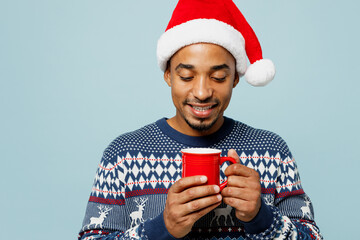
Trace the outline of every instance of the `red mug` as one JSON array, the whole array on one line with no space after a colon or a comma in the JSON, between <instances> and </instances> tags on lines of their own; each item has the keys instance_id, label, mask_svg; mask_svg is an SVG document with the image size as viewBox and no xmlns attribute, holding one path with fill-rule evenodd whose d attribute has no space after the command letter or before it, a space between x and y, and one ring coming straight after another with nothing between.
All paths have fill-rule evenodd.
<instances>
[{"instance_id":1,"label":"red mug","mask_svg":"<svg viewBox=\"0 0 360 240\"><path fill-rule=\"evenodd\" d=\"M186 177L200 175L204 175L208 177L207 185L218 185L221 191L227 184L227 180L220 185L220 167L224 162L229 161L232 163L236 163L236 159L229 157L220 157L221 150L208 148L190 148L181 150L182 154L182 177Z\"/></svg>"}]
</instances>

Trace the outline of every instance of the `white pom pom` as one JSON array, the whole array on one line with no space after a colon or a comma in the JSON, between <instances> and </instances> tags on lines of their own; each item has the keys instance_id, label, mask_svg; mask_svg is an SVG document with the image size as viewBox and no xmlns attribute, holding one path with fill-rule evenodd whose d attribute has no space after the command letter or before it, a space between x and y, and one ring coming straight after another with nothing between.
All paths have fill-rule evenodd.
<instances>
[{"instance_id":1,"label":"white pom pom","mask_svg":"<svg viewBox=\"0 0 360 240\"><path fill-rule=\"evenodd\" d=\"M257 61L250 65L246 71L245 76L246 81L250 84L254 86L264 86L267 84L274 78L275 74L275 67L272 61L268 59L262 59Z\"/></svg>"}]
</instances>

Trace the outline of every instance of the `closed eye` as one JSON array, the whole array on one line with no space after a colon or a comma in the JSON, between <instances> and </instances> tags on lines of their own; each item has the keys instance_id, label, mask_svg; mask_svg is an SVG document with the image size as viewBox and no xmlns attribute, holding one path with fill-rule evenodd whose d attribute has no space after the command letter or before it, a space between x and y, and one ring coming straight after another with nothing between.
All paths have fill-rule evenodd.
<instances>
[{"instance_id":1,"label":"closed eye","mask_svg":"<svg viewBox=\"0 0 360 240\"><path fill-rule=\"evenodd\" d=\"M189 81L193 79L193 77L184 77L180 76L180 79L184 81Z\"/></svg>"},{"instance_id":2,"label":"closed eye","mask_svg":"<svg viewBox=\"0 0 360 240\"><path fill-rule=\"evenodd\" d=\"M226 80L226 76L222 78L219 78L213 77L213 79L219 82L222 82Z\"/></svg>"}]
</instances>

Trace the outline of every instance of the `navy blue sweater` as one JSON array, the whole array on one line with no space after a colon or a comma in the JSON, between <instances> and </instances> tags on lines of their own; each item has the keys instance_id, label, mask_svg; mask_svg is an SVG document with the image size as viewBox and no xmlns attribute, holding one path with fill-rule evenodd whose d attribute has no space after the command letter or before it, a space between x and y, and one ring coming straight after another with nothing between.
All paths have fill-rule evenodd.
<instances>
[{"instance_id":1,"label":"navy blue sweater","mask_svg":"<svg viewBox=\"0 0 360 240\"><path fill-rule=\"evenodd\" d=\"M220 130L213 134L205 137L194 137L185 135L171 128L163 118L136 131L124 134L115 139L105 150L97 171L82 227L78 239L147 239L151 240L174 239L168 232L164 224L163 215L168 190L173 183L181 178L182 166L180 149L191 147L208 147L222 150L222 155L226 155L229 149L236 149L242 164L259 172L262 191L262 204L258 215L250 222L245 223L238 220L235 216L234 209L222 203L218 208L203 217L195 223L192 230L184 239L322 239L319 230L314 221L314 214L312 205L308 196L304 193L296 164L285 142L277 135L268 131L256 129L226 117ZM223 171L227 166L225 162L222 168L221 181L225 178Z\"/></svg>"}]
</instances>

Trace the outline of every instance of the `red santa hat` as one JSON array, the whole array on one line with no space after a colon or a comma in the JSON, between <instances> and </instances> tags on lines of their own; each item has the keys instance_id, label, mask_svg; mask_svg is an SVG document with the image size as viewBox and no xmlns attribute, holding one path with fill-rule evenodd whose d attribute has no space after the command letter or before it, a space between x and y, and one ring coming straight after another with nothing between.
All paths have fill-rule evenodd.
<instances>
[{"instance_id":1,"label":"red santa hat","mask_svg":"<svg viewBox=\"0 0 360 240\"><path fill-rule=\"evenodd\" d=\"M263 86L270 82L274 77L275 73L275 67L271 60L263 58L260 44L253 30L232 0L179 0L167 28L158 41L157 52L158 63L162 71L166 70L168 60L179 50L185 46L197 43L211 43L219 45L228 50L234 57L236 61L236 69L240 76L244 75L247 82L254 86ZM248 57L250 64L248 68L246 58Z\"/></svg>"}]
</instances>

